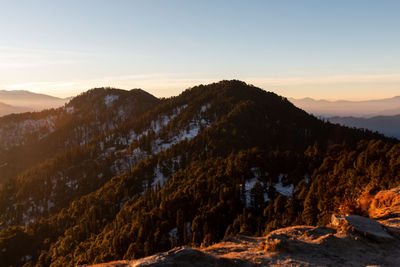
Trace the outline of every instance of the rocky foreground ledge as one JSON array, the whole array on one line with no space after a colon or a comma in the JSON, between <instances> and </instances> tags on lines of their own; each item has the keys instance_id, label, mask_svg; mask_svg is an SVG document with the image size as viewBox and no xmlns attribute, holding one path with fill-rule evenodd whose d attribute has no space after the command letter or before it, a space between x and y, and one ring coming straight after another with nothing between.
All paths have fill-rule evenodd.
<instances>
[{"instance_id":1,"label":"rocky foreground ledge","mask_svg":"<svg viewBox=\"0 0 400 267\"><path fill-rule=\"evenodd\" d=\"M132 261L121 261L95 265L96 267L149 266L263 266L400 266L400 187L394 189L380 192L373 197L370 197L367 204L363 203L365 211L371 218L355 215L333 215L330 225L322 227L302 226L296 226L279 229L263 237L252 237L241 235L226 239L221 242L206 248L201 249L185 247L179 247L164 253L160 253L146 258Z\"/></svg>"}]
</instances>

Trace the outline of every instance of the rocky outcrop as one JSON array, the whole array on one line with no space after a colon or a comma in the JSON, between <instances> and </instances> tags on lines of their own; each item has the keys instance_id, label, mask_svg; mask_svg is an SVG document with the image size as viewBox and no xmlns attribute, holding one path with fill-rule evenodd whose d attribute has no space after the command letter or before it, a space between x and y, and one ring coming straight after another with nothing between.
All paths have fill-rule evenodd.
<instances>
[{"instance_id":1,"label":"rocky outcrop","mask_svg":"<svg viewBox=\"0 0 400 267\"><path fill-rule=\"evenodd\" d=\"M393 241L394 237L388 233L384 227L378 222L374 220L364 217L356 215L344 215L344 216L332 214L331 225L334 227L345 230L349 231L353 231L361 235L371 239L378 242L384 242Z\"/></svg>"},{"instance_id":2,"label":"rocky outcrop","mask_svg":"<svg viewBox=\"0 0 400 267\"><path fill-rule=\"evenodd\" d=\"M400 188L382 191L375 195L371 195L363 200L365 209L371 218L354 215L332 215L331 223L327 226L320 227L304 226L296 226L279 229L263 237L254 237L239 235L233 238L229 238L209 247L200 249L183 247L174 249L168 252L156 254L150 257L133 261L127 261L104 264L97 267L148 266L278 266L399 266L400 260Z\"/></svg>"},{"instance_id":3,"label":"rocky outcrop","mask_svg":"<svg viewBox=\"0 0 400 267\"><path fill-rule=\"evenodd\" d=\"M156 254L150 257L133 261L116 262L103 265L97 265L97 267L148 266L247 266L364 266L372 265L379 266L397 266L400 261L400 239L394 238L385 242L377 242L368 235L366 236L364 231L371 231L369 227L363 230L351 231L344 227L341 217L339 227L323 227L297 226L280 229L272 232L264 237L252 237L240 235L233 238L228 238L217 244L201 249L183 247L174 249L168 252ZM347 220L347 224L359 227L357 220Z\"/></svg>"},{"instance_id":4,"label":"rocky outcrop","mask_svg":"<svg viewBox=\"0 0 400 267\"><path fill-rule=\"evenodd\" d=\"M176 267L183 266L192 267L215 266L229 267L248 266L253 266L253 264L244 261L239 259L231 259L220 257L216 257L215 255L203 252L198 249L186 247L179 247L164 253L159 253L155 255L145 258L137 260L131 261L123 261L113 262L104 264L94 265L97 267L151 267L155 266Z\"/></svg>"},{"instance_id":5,"label":"rocky outcrop","mask_svg":"<svg viewBox=\"0 0 400 267\"><path fill-rule=\"evenodd\" d=\"M293 266L366 266L370 265L387 266L396 266L400 259L400 243L397 239L390 242L383 242L379 243L366 237L362 234L340 228L328 227L311 227L297 226L277 230L268 235L264 242L264 246L266 253L266 257L262 265L266 266L270 265Z\"/></svg>"}]
</instances>

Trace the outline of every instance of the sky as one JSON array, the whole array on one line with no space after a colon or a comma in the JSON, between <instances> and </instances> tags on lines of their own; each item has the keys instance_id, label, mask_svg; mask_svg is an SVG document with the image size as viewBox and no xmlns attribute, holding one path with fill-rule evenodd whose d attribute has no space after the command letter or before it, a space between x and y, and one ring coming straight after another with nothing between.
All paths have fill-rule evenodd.
<instances>
[{"instance_id":1,"label":"sky","mask_svg":"<svg viewBox=\"0 0 400 267\"><path fill-rule=\"evenodd\" d=\"M293 0L265 1L207 0L148 0L144 1L126 0L64 0L0 0L0 90L26 90L61 97L73 96L94 87L108 86L126 89L141 88L159 97L166 97L175 95L192 86L214 82L224 79L239 79L287 97L311 97L319 99L346 99L359 100L390 97L400 95L400 1L394 0Z\"/></svg>"}]
</instances>

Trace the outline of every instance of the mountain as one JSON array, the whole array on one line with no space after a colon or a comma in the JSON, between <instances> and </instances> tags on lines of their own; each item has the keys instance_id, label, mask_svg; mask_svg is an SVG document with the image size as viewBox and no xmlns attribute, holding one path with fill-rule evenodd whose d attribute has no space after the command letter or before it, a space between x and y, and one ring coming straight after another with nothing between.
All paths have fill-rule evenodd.
<instances>
[{"instance_id":1,"label":"mountain","mask_svg":"<svg viewBox=\"0 0 400 267\"><path fill-rule=\"evenodd\" d=\"M30 111L39 111L44 109L55 108L62 106L71 98L59 98L47 95L34 93L28 91L20 90L14 90L10 91L4 90L0 90L0 102L14 107L13 109L5 110L0 109L0 116L1 116L13 113L20 113Z\"/></svg>"},{"instance_id":2,"label":"mountain","mask_svg":"<svg viewBox=\"0 0 400 267\"><path fill-rule=\"evenodd\" d=\"M400 114L400 96L395 96L397 97L383 99L363 101L344 101L342 100L338 101L316 100L309 98L298 99L290 98L290 101L300 108L305 110L310 113L320 116L328 117L339 116L371 117L381 115L396 115Z\"/></svg>"},{"instance_id":3,"label":"mountain","mask_svg":"<svg viewBox=\"0 0 400 267\"><path fill-rule=\"evenodd\" d=\"M376 131L386 135L386 136L393 137L400 139L400 115L396 115L392 116L378 116L369 118L351 117L331 117L327 119L332 123L336 123L350 127L362 128L367 129L372 131Z\"/></svg>"},{"instance_id":4,"label":"mountain","mask_svg":"<svg viewBox=\"0 0 400 267\"><path fill-rule=\"evenodd\" d=\"M6 180L20 172L38 163L59 153L76 146L83 146L99 136L142 114L155 106L160 100L141 90L137 89L129 91L106 88L97 88L89 91L73 99L64 107L38 112L8 115L0 118L0 167L0 182Z\"/></svg>"},{"instance_id":5,"label":"mountain","mask_svg":"<svg viewBox=\"0 0 400 267\"><path fill-rule=\"evenodd\" d=\"M15 113L22 113L30 111L34 111L33 110L32 108L25 107L21 107L13 106L0 102L0 117L8 114Z\"/></svg>"},{"instance_id":6,"label":"mountain","mask_svg":"<svg viewBox=\"0 0 400 267\"><path fill-rule=\"evenodd\" d=\"M183 245L206 246L245 232L257 235L263 235L282 227L302 224L315 225L327 224L334 212L345 207L352 210L351 200L359 197L367 188L371 191L393 187L399 185L400 170L398 163L400 146L396 140L365 130L353 129L320 120L293 105L285 98L239 81L234 80L196 86L175 97L158 99L140 90L127 91L105 88L91 90L71 100L65 107L49 111L6 116L0 120L5 138L0 142L3 151L0 167L7 171L0 192L0 261L10 266L71 266L140 258ZM33 122L36 127L25 127Z\"/></svg>"}]
</instances>

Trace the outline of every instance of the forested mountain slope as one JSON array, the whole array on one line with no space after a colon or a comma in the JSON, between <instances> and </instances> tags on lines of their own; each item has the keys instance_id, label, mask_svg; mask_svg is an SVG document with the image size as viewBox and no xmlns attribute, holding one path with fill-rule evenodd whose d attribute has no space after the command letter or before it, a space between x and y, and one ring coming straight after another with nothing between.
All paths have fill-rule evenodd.
<instances>
[{"instance_id":1,"label":"forested mountain slope","mask_svg":"<svg viewBox=\"0 0 400 267\"><path fill-rule=\"evenodd\" d=\"M372 190L398 185L399 181L398 155L400 150L397 141L368 131L352 129L322 121L297 108L286 99L239 81L223 81L215 84L195 86L178 96L163 100L143 114L89 138L64 152L47 158L44 162L35 165L7 182L0 193L3 229L0 234L0 260L10 265L64 266L138 258L184 244L197 245L209 245L226 237L245 231L256 234L262 234L283 226L298 224L324 224L335 210L348 200L358 196L366 186ZM26 244L22 248L13 244Z\"/></svg>"},{"instance_id":2,"label":"forested mountain slope","mask_svg":"<svg viewBox=\"0 0 400 267\"><path fill-rule=\"evenodd\" d=\"M0 118L0 183L10 178L14 178L20 172L52 156L78 145L85 145L94 138L111 130L126 122L138 117L156 105L161 101L140 89L128 91L106 88L98 88L91 90L76 97L63 107L44 111L9 115Z\"/></svg>"}]
</instances>

